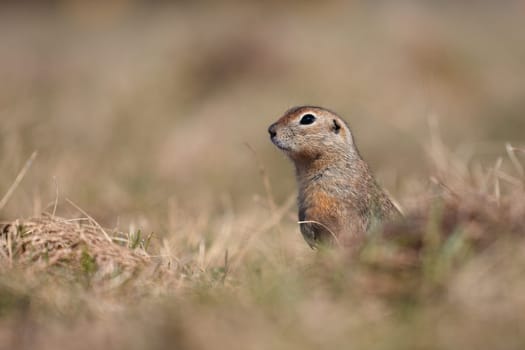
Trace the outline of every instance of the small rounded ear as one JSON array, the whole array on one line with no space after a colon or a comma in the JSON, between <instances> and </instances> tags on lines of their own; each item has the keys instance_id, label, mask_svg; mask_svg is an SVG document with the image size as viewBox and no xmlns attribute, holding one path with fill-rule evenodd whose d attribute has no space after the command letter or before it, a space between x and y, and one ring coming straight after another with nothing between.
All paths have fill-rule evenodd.
<instances>
[{"instance_id":1,"label":"small rounded ear","mask_svg":"<svg viewBox=\"0 0 525 350\"><path fill-rule=\"evenodd\" d=\"M334 119L333 120L333 124L332 129L334 133L338 134L341 128L340 122L338 120Z\"/></svg>"}]
</instances>

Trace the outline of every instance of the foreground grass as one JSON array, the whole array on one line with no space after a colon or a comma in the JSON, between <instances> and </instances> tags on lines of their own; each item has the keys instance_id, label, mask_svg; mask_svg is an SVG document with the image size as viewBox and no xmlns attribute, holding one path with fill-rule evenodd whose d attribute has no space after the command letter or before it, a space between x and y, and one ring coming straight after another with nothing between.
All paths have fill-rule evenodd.
<instances>
[{"instance_id":1,"label":"foreground grass","mask_svg":"<svg viewBox=\"0 0 525 350\"><path fill-rule=\"evenodd\" d=\"M293 204L293 199L268 211L266 220L261 224L261 213L216 214L203 223L188 218L178 232L155 238L137 231L126 233L103 229L91 218L68 220L51 215L36 219L19 220L3 229L2 264L0 278L0 343L2 348L110 348L143 349L186 348L305 349L330 348L441 349L445 348L518 349L524 348L525 293L525 200L519 150L512 150L505 169L501 163L487 172L461 171L464 167L449 154L434 152L435 176L430 190L416 207L408 210L406 222L385 227L382 233L373 234L363 248L355 253L328 250L316 252L308 251L299 239L296 227L283 218Z\"/></svg>"}]
</instances>

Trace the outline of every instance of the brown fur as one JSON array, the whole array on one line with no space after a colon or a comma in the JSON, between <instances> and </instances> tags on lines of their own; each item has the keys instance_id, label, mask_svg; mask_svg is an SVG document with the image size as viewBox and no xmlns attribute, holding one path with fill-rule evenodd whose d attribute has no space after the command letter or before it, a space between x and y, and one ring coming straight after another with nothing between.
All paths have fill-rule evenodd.
<instances>
[{"instance_id":1,"label":"brown fur","mask_svg":"<svg viewBox=\"0 0 525 350\"><path fill-rule=\"evenodd\" d=\"M273 143L285 153L294 162L299 191L298 202L300 228L305 240L313 247L321 242L338 243L345 245L355 245L375 224L400 216L399 212L375 180L368 166L361 157L358 151L348 124L335 113L320 107L303 106L290 109L268 129ZM305 114L313 114L316 119L312 124L303 125L299 122Z\"/></svg>"}]
</instances>

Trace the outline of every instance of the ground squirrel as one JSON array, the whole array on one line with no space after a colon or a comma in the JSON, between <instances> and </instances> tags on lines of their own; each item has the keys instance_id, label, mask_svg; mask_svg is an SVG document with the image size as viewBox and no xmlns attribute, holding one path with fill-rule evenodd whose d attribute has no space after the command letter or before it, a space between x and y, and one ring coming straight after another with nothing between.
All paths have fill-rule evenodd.
<instances>
[{"instance_id":1,"label":"ground squirrel","mask_svg":"<svg viewBox=\"0 0 525 350\"><path fill-rule=\"evenodd\" d=\"M345 246L356 245L374 225L400 216L399 212L375 180L368 166L359 154L348 124L335 113L321 107L301 106L290 109L268 129L272 142L288 156L295 164L298 187L298 205L300 229L305 239L311 247L317 247L319 243L339 244Z\"/></svg>"}]
</instances>

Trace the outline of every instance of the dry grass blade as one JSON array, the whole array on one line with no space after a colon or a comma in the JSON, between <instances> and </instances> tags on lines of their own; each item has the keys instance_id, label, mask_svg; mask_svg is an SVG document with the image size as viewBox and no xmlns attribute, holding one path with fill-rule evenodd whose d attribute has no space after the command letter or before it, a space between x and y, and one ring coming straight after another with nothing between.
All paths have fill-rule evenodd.
<instances>
[{"instance_id":1,"label":"dry grass blade","mask_svg":"<svg viewBox=\"0 0 525 350\"><path fill-rule=\"evenodd\" d=\"M56 177L54 175L53 179L55 187L55 198L53 206L52 216L55 216L58 204L59 194L58 182Z\"/></svg>"},{"instance_id":2,"label":"dry grass blade","mask_svg":"<svg viewBox=\"0 0 525 350\"><path fill-rule=\"evenodd\" d=\"M260 160L256 151L249 143L245 143L246 147L252 152L257 163L258 168L262 179L266 194L268 205L272 213L276 213L277 207L275 201L273 197L273 193L268 175L265 168Z\"/></svg>"},{"instance_id":3,"label":"dry grass blade","mask_svg":"<svg viewBox=\"0 0 525 350\"><path fill-rule=\"evenodd\" d=\"M232 260L230 267L232 271L243 258L248 251L254 239L264 232L270 229L279 223L280 221L288 211L294 205L295 201L295 196L291 195L287 200L275 213L271 219L272 220L268 220L250 235L244 245L235 256Z\"/></svg>"},{"instance_id":4,"label":"dry grass blade","mask_svg":"<svg viewBox=\"0 0 525 350\"><path fill-rule=\"evenodd\" d=\"M109 242L112 242L112 239L98 222L91 217L90 215L69 199L65 198L67 199L65 200L78 210L89 219L92 223L94 225L99 229L101 230L105 237Z\"/></svg>"},{"instance_id":5,"label":"dry grass blade","mask_svg":"<svg viewBox=\"0 0 525 350\"><path fill-rule=\"evenodd\" d=\"M37 151L34 151L29 158L25 163L23 167L20 171L15 179L15 180L8 190L4 196L0 201L0 210L2 210L9 200L12 195L23 179L28 171L37 155Z\"/></svg>"},{"instance_id":6,"label":"dry grass blade","mask_svg":"<svg viewBox=\"0 0 525 350\"><path fill-rule=\"evenodd\" d=\"M514 147L509 143L506 143L506 151L510 159L517 171L520 176L525 176L525 171L522 164L521 163L518 159L515 153L517 151L523 151L518 148Z\"/></svg>"},{"instance_id":7,"label":"dry grass blade","mask_svg":"<svg viewBox=\"0 0 525 350\"><path fill-rule=\"evenodd\" d=\"M307 220L305 221L298 221L298 224L314 224L319 225L329 232L337 246L342 247L342 246L337 237L335 233L332 231L325 225L317 221L311 220Z\"/></svg>"}]
</instances>

